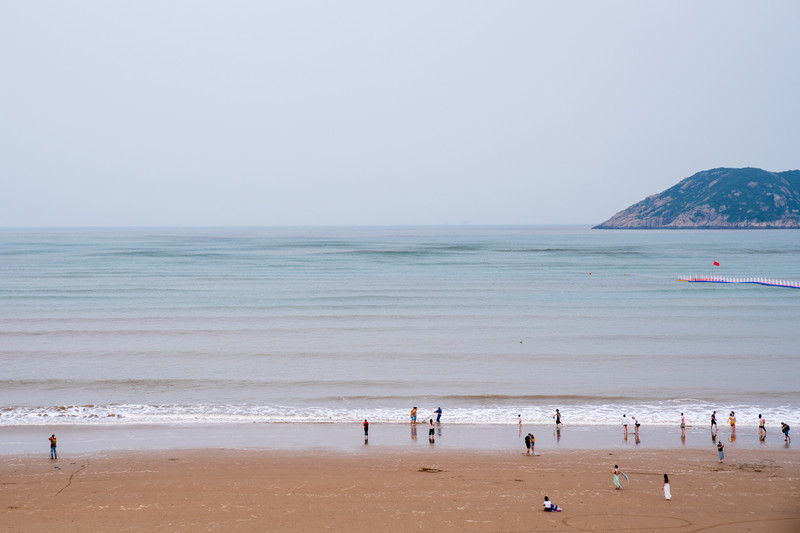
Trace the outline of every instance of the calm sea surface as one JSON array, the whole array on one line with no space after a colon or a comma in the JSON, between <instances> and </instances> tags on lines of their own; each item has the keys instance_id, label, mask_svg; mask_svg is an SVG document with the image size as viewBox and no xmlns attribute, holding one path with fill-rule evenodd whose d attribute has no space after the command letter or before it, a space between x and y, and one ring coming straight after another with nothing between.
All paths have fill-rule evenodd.
<instances>
[{"instance_id":1,"label":"calm sea surface","mask_svg":"<svg viewBox=\"0 0 800 533\"><path fill-rule=\"evenodd\" d=\"M800 422L800 290L752 285L683 283L675 280L680 275L756 276L800 281L800 231L595 231L579 227L395 227L385 228L0 229L0 427L13 425L350 421L364 419L403 423L414 405L424 417L441 405L447 422L490 424L516 421L518 414L531 423L549 422L556 407L570 424L618 424L623 412L648 424L675 424L683 410L689 423L706 425L713 409L722 423L731 409L748 425L762 412L770 423Z\"/></svg>"}]
</instances>

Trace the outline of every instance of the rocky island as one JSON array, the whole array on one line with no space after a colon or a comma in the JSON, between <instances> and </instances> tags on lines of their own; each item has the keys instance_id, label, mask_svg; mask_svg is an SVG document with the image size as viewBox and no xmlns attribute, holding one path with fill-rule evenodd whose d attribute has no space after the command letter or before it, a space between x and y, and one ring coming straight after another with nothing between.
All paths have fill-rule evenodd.
<instances>
[{"instance_id":1,"label":"rocky island","mask_svg":"<svg viewBox=\"0 0 800 533\"><path fill-rule=\"evenodd\" d=\"M661 193L650 196L620 212L593 228L598 229L711 229L732 228L737 229L800 228L800 170L772 172L756 168L718 168L696 173Z\"/></svg>"}]
</instances>

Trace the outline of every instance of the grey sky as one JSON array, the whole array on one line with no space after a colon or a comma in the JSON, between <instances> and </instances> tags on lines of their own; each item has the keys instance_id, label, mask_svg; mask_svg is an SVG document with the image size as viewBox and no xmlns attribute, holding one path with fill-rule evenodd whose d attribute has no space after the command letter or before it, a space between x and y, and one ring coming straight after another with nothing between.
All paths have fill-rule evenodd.
<instances>
[{"instance_id":1,"label":"grey sky","mask_svg":"<svg viewBox=\"0 0 800 533\"><path fill-rule=\"evenodd\" d=\"M642 2L518 2L234 1L20 2L1 0L0 5L0 226L254 225L493 224L598 223L647 195L662 191L693 172L721 166L754 166L776 171L800 168L800 1Z\"/></svg>"}]
</instances>

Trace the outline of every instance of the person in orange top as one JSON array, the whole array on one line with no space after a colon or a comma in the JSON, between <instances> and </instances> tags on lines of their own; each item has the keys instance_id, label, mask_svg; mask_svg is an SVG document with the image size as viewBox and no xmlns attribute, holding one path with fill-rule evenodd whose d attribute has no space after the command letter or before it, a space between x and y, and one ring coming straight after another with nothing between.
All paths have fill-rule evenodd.
<instances>
[{"instance_id":1,"label":"person in orange top","mask_svg":"<svg viewBox=\"0 0 800 533\"><path fill-rule=\"evenodd\" d=\"M57 440L54 434L47 440L49 440L51 444L50 451L51 460L53 460L58 458L57 451Z\"/></svg>"}]
</instances>

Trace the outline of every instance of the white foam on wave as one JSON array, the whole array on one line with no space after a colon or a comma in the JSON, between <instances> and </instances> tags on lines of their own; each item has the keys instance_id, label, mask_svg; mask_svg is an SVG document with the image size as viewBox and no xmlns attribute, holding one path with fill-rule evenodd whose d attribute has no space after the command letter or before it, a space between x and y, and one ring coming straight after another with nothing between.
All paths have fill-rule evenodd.
<instances>
[{"instance_id":1,"label":"white foam on wave","mask_svg":"<svg viewBox=\"0 0 800 533\"><path fill-rule=\"evenodd\" d=\"M120 404L122 405L37 407L7 407L0 412L0 426L102 425L171 424L314 423L352 422L367 419L374 423L405 423L409 421L410 409L377 408L348 409L317 406L248 405L154 405ZM569 425L620 425L624 413L630 421L634 416L642 425L679 426L682 411L689 425L700 426L709 425L712 411L716 411L718 425L725 426L731 410L736 412L737 425L756 427L759 413L766 419L768 425L776 425L781 422L800 423L800 408L788 406L766 407L737 405L731 406L719 406L688 400L652 404L629 405L611 404L561 406L562 423ZM525 424L540 424L553 423L554 409L521 405L444 408L442 421L453 424L515 424L519 415ZM436 417L433 412L438 406L420 405L418 409L418 422Z\"/></svg>"}]
</instances>

